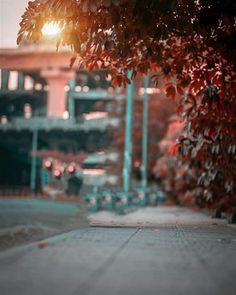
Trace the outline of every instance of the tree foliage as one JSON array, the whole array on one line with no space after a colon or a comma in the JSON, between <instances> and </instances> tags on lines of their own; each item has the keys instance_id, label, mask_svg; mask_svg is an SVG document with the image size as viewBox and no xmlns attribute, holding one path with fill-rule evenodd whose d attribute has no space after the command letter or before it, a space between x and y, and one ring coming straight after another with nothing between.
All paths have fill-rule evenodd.
<instances>
[{"instance_id":1,"label":"tree foliage","mask_svg":"<svg viewBox=\"0 0 236 295\"><path fill-rule=\"evenodd\" d=\"M236 54L236 23L235 19L236 4L233 0L148 0L144 1L130 0L37 0L29 3L21 21L18 42L25 36L30 40L37 41L42 38L41 30L45 22L52 21L58 23L61 28L62 32L57 41L58 46L62 44L68 45L74 53L74 57L71 61L71 65L76 63L90 70L100 68L112 74L114 86L125 85L130 82L127 76L128 71L132 71L132 80L138 74L145 74L158 71L158 75L153 75L153 80L158 84L159 75L164 76L167 82L165 86L167 96L179 99L178 111L185 124L185 131L171 151L180 152L185 160L198 161L201 171L198 181L206 187L208 199L217 200L214 196L220 194L220 198L230 198L235 195L236 177L236 106L235 98L236 88L236 72L235 68ZM210 186L217 182L217 186Z\"/></svg>"}]
</instances>

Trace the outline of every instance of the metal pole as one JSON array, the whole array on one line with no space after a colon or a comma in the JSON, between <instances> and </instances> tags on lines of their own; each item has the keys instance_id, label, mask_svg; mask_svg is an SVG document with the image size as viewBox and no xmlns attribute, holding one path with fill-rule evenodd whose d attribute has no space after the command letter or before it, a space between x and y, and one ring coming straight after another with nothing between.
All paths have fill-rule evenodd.
<instances>
[{"instance_id":1,"label":"metal pole","mask_svg":"<svg viewBox=\"0 0 236 295\"><path fill-rule=\"evenodd\" d=\"M70 90L69 88L67 99L68 97L68 106L69 116L72 121L74 120L75 113L74 98L73 94L75 90L75 79L71 79L70 81L69 79L69 86Z\"/></svg>"},{"instance_id":2,"label":"metal pole","mask_svg":"<svg viewBox=\"0 0 236 295\"><path fill-rule=\"evenodd\" d=\"M148 81L149 80L148 76L144 76L143 80L144 84L143 104L143 119L142 138L142 163L141 167L142 181L142 188L144 192L146 190L147 182L147 169L148 149L148 93L147 95Z\"/></svg>"},{"instance_id":3,"label":"metal pole","mask_svg":"<svg viewBox=\"0 0 236 295\"><path fill-rule=\"evenodd\" d=\"M33 130L32 143L32 148L31 165L31 172L30 187L33 193L36 189L36 178L37 160L37 154L36 156L38 145L38 130L37 128Z\"/></svg>"},{"instance_id":4,"label":"metal pole","mask_svg":"<svg viewBox=\"0 0 236 295\"><path fill-rule=\"evenodd\" d=\"M132 155L132 123L133 103L133 83L131 80L131 85L130 83L127 87L127 93L126 108L126 112L125 133L125 139L124 158L123 179L123 188L125 192L129 192L130 190L130 179L131 175ZM129 78L131 78L131 72L128 73Z\"/></svg>"}]
</instances>

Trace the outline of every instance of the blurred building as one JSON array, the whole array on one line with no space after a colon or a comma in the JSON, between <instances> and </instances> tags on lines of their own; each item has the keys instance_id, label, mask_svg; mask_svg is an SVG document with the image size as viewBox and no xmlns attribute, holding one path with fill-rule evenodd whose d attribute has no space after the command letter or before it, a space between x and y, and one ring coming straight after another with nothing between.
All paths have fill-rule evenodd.
<instances>
[{"instance_id":1,"label":"blurred building","mask_svg":"<svg viewBox=\"0 0 236 295\"><path fill-rule=\"evenodd\" d=\"M81 183L88 186L95 185L115 185L120 181L118 175L116 167L120 156L113 138L112 130L119 130L121 122L119 118L122 111L121 104L124 94L118 89L114 89L111 85L110 77L105 78L104 72L98 71L90 73L75 68L69 70L68 66L71 56L68 51L55 52L55 47L48 44L35 45L29 44L16 49L0 49L0 179L0 191L19 190L29 190L40 191L49 188L70 194L77 194Z\"/></svg>"}]
</instances>

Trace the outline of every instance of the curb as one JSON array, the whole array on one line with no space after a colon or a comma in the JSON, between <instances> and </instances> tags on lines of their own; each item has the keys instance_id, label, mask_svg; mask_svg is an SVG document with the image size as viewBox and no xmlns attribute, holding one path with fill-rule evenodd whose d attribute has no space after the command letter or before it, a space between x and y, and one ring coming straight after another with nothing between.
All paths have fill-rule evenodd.
<instances>
[{"instance_id":1,"label":"curb","mask_svg":"<svg viewBox=\"0 0 236 295\"><path fill-rule=\"evenodd\" d=\"M87 228L82 228L84 229L76 229L60 234L34 242L31 243L26 245L14 247L8 250L3 250L5 251L0 252L0 261L11 258L15 256L18 256L32 250L37 249L40 251L44 248L45 248L58 242L68 238L70 235L79 230L87 230Z\"/></svg>"},{"instance_id":2,"label":"curb","mask_svg":"<svg viewBox=\"0 0 236 295\"><path fill-rule=\"evenodd\" d=\"M205 221L201 222L195 221L190 222L186 221L175 221L165 222L159 221L161 222L145 221L132 222L130 221L126 222L118 221L111 221L107 222L101 221L95 221L95 220L89 222L90 227L102 227L121 228L119 227L126 228L148 228L152 229L159 228L171 227L180 226L201 227L208 226L227 226L227 224L223 222Z\"/></svg>"}]
</instances>

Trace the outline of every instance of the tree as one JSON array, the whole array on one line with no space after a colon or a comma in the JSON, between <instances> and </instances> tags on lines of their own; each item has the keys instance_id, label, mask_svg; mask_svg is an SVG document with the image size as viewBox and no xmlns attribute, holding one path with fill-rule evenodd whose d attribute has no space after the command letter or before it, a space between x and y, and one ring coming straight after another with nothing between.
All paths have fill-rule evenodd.
<instances>
[{"instance_id":1,"label":"tree","mask_svg":"<svg viewBox=\"0 0 236 295\"><path fill-rule=\"evenodd\" d=\"M113 85L124 86L131 81L127 77L128 70L132 72L132 80L138 73L159 72L151 78L158 84L159 76L165 77L167 81L165 87L167 96L178 99L179 103L178 111L185 123L184 132L172 150L180 152L185 160L198 162L202 172L199 176L198 182L203 184L207 190L205 194L208 201L213 202L222 198L230 200L236 196L236 105L235 99L236 87L236 71L235 67L236 55L236 39L235 20L236 4L233 0L149 0L143 1L131 0L37 0L29 3L21 21L18 42L25 36L30 40L37 41L41 39L42 35L41 31L44 23L50 21L58 23L62 30L57 42L58 47L62 44L70 46L75 55L71 62L71 67L75 62L91 70L100 68L113 76ZM217 189L211 189L210 185L217 182L221 189L220 197Z\"/></svg>"}]
</instances>

